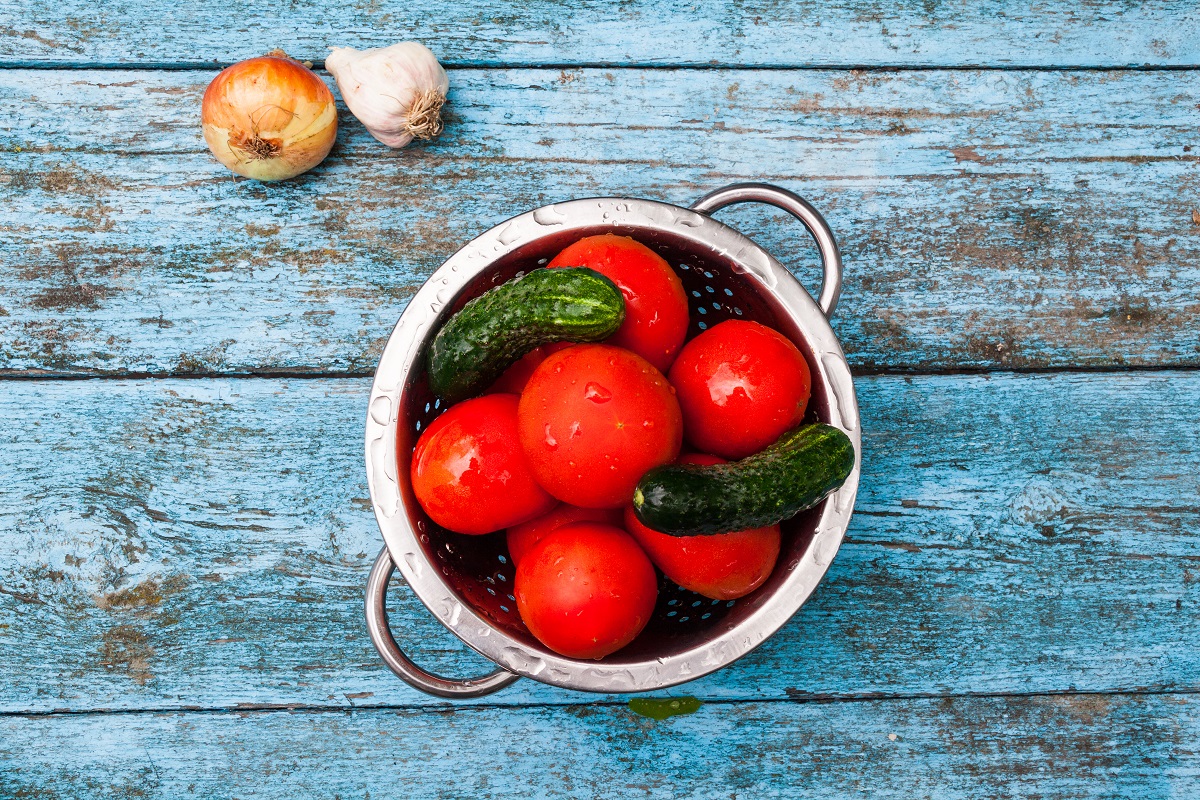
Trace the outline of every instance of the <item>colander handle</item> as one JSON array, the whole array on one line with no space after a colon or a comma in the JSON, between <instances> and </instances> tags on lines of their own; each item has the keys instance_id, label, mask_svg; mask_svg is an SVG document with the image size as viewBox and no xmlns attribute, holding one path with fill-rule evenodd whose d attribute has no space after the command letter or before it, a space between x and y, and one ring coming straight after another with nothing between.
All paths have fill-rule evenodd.
<instances>
[{"instance_id":1,"label":"colander handle","mask_svg":"<svg viewBox=\"0 0 1200 800\"><path fill-rule=\"evenodd\" d=\"M788 212L802 222L817 244L823 267L823 279L818 303L827 318L832 317L841 293L843 267L841 255L832 231L822 215L808 202L794 193L768 183L735 183L706 194L691 205L691 209L709 215L726 206L747 202L759 202L774 206Z\"/></svg>"},{"instance_id":2,"label":"colander handle","mask_svg":"<svg viewBox=\"0 0 1200 800\"><path fill-rule=\"evenodd\" d=\"M391 671L414 688L433 695L459 699L483 696L502 689L517 680L520 676L501 668L487 675L468 679L449 679L429 672L416 665L398 646L391 632L386 607L388 585L395 566L385 545L376 558L368 578L366 593L366 620L371 641Z\"/></svg>"}]
</instances>

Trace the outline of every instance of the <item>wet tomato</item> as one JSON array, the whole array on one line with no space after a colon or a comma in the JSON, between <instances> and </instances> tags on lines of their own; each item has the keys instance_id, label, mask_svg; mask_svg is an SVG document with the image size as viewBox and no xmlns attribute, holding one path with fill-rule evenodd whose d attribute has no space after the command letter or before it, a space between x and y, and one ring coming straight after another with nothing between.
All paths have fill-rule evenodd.
<instances>
[{"instance_id":1,"label":"wet tomato","mask_svg":"<svg viewBox=\"0 0 1200 800\"><path fill-rule=\"evenodd\" d=\"M653 250L629 237L604 234L584 238L561 251L547 266L552 267L588 267L604 275L614 282L621 291L626 304L626 317L620 328L607 342L631 350L644 358L662 372L666 372L686 337L689 323L687 297L681 281L669 264Z\"/></svg>"},{"instance_id":2,"label":"wet tomato","mask_svg":"<svg viewBox=\"0 0 1200 800\"><path fill-rule=\"evenodd\" d=\"M608 345L580 344L550 355L538 366L521 395L518 414L519 439L537 480L548 492L564 502L589 508L620 507L630 501L636 481L650 468L671 462L677 456L682 440L682 419L678 402L665 378L643 358L625 349Z\"/></svg>"},{"instance_id":3,"label":"wet tomato","mask_svg":"<svg viewBox=\"0 0 1200 800\"><path fill-rule=\"evenodd\" d=\"M619 508L584 508L563 503L547 512L526 522L507 528L506 537L509 554L514 565L518 565L524 556L536 543L555 530L568 524L585 521L594 522L601 522L618 527L622 526L623 514Z\"/></svg>"},{"instance_id":4,"label":"wet tomato","mask_svg":"<svg viewBox=\"0 0 1200 800\"><path fill-rule=\"evenodd\" d=\"M778 525L714 535L674 536L652 530L639 521L630 505L625 510L624 527L639 543L653 562L668 578L684 588L715 600L729 600L745 596L764 583L774 568L781 547L781 532ZM724 463L724 459L706 454L684 454L677 462L706 465Z\"/></svg>"},{"instance_id":5,"label":"wet tomato","mask_svg":"<svg viewBox=\"0 0 1200 800\"><path fill-rule=\"evenodd\" d=\"M572 346L573 342L556 342L536 347L511 365L492 385L485 393L508 393L521 394L529 378L543 360L549 355L562 349Z\"/></svg>"},{"instance_id":6,"label":"wet tomato","mask_svg":"<svg viewBox=\"0 0 1200 800\"><path fill-rule=\"evenodd\" d=\"M518 397L512 394L493 394L457 403L437 418L419 438L413 453L410 470L413 489L419 503L434 522L448 529L467 534L482 534L520 523L545 512L556 502L537 482L518 440L517 429Z\"/></svg>"},{"instance_id":7,"label":"wet tomato","mask_svg":"<svg viewBox=\"0 0 1200 800\"><path fill-rule=\"evenodd\" d=\"M672 366L668 377L676 390L683 415L688 441L698 450L731 459L739 459L759 451L771 444L784 432L802 421L810 395L811 379L808 364L796 346L781 334L759 323L740 320L728 320L714 326L687 343Z\"/></svg>"},{"instance_id":8,"label":"wet tomato","mask_svg":"<svg viewBox=\"0 0 1200 800\"><path fill-rule=\"evenodd\" d=\"M537 367L547 355L543 347L536 347L506 369L487 391L486 394L497 393L509 393L520 394L528 380Z\"/></svg>"},{"instance_id":9,"label":"wet tomato","mask_svg":"<svg viewBox=\"0 0 1200 800\"><path fill-rule=\"evenodd\" d=\"M581 522L560 527L536 544L517 565L514 581L514 592L520 616L532 634L548 648L569 658L599 659L624 647L640 633L652 615L657 596L657 579L652 563L631 536L619 528L597 523Z\"/></svg>"}]
</instances>

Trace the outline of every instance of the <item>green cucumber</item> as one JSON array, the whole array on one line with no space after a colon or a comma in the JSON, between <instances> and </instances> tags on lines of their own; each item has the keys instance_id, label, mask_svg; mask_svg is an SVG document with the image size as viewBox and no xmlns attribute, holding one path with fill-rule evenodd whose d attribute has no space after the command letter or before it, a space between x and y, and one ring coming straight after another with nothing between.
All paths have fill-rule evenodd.
<instances>
[{"instance_id":1,"label":"green cucumber","mask_svg":"<svg viewBox=\"0 0 1200 800\"><path fill-rule=\"evenodd\" d=\"M678 536L730 532L776 524L816 505L845 482L855 464L854 448L848 437L838 428L819 423L792 429L764 450L739 461L716 465L670 465L649 470L637 484L632 502L636 517L644 524L657 531Z\"/></svg>"},{"instance_id":2,"label":"green cucumber","mask_svg":"<svg viewBox=\"0 0 1200 800\"><path fill-rule=\"evenodd\" d=\"M625 318L625 306L621 292L612 281L595 271L587 268L537 269L497 287L472 300L450 318L436 335L428 352L427 369L431 390L449 403L459 402L484 390L510 366L536 347L557 341L594 342L605 339L617 331Z\"/></svg>"}]
</instances>

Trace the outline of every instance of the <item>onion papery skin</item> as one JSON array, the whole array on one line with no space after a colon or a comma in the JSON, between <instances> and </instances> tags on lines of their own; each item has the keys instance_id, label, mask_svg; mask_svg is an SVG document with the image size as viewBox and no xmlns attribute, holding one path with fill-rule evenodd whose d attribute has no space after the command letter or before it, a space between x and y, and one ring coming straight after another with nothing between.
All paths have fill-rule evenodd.
<instances>
[{"instance_id":1,"label":"onion papery skin","mask_svg":"<svg viewBox=\"0 0 1200 800\"><path fill-rule=\"evenodd\" d=\"M328 154L336 140L337 124L336 105L331 91L317 75L297 61L284 57L264 56L243 61L228 67L216 76L205 91L202 107L202 121L205 140L216 159L237 174L262 181L284 180L305 172L320 163Z\"/></svg>"}]
</instances>

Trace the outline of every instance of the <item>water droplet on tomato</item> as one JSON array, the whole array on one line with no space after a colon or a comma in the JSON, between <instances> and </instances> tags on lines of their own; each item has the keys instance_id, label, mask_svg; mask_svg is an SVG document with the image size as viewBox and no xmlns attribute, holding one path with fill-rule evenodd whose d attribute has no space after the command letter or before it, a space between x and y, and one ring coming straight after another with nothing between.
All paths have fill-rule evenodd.
<instances>
[{"instance_id":1,"label":"water droplet on tomato","mask_svg":"<svg viewBox=\"0 0 1200 800\"><path fill-rule=\"evenodd\" d=\"M643 427L647 429L649 429L653 427L653 422L650 420L645 420L643 423Z\"/></svg>"},{"instance_id":2,"label":"water droplet on tomato","mask_svg":"<svg viewBox=\"0 0 1200 800\"><path fill-rule=\"evenodd\" d=\"M549 423L544 427L545 439L545 445L552 450L557 448L558 444L551 432Z\"/></svg>"},{"instance_id":3,"label":"water droplet on tomato","mask_svg":"<svg viewBox=\"0 0 1200 800\"><path fill-rule=\"evenodd\" d=\"M585 386L584 398L596 403L604 403L609 401L612 397L611 391L596 382L592 381Z\"/></svg>"}]
</instances>

